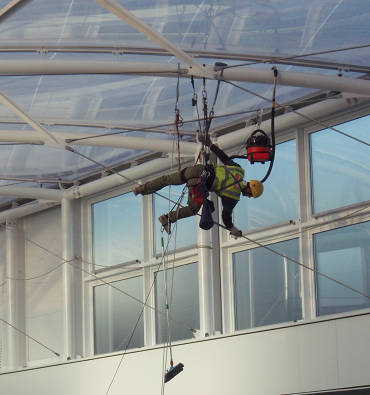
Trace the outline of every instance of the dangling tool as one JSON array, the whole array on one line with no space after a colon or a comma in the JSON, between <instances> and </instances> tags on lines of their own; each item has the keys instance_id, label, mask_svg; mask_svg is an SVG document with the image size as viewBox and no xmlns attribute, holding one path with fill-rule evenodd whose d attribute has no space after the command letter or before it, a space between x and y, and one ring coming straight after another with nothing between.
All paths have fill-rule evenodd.
<instances>
[{"instance_id":1,"label":"dangling tool","mask_svg":"<svg viewBox=\"0 0 370 395\"><path fill-rule=\"evenodd\" d=\"M182 371L183 371L184 365L181 363L180 363L175 366L173 366L173 362L171 361L172 364L170 368L164 376L164 382L166 383L169 381Z\"/></svg>"},{"instance_id":2,"label":"dangling tool","mask_svg":"<svg viewBox=\"0 0 370 395\"><path fill-rule=\"evenodd\" d=\"M184 364L180 363L175 366L173 366L172 348L171 339L170 323L169 312L168 293L167 286L167 272L165 259L164 244L163 232L162 231L161 242L162 255L163 267L164 276L165 292L165 298L166 318L166 322L168 330L168 342L170 353L170 367L164 376L164 383L167 383L169 381L183 370Z\"/></svg>"}]
</instances>

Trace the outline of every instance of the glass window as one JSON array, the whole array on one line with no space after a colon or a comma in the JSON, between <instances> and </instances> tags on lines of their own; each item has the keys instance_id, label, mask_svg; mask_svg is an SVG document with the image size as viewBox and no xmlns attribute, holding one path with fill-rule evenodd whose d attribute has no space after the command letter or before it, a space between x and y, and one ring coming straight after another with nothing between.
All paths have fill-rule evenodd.
<instances>
[{"instance_id":1,"label":"glass window","mask_svg":"<svg viewBox=\"0 0 370 395\"><path fill-rule=\"evenodd\" d=\"M94 312L94 350L95 354L99 354L113 352L123 350L127 348L136 348L144 346L144 328L142 311L144 306L136 300L128 296L129 294L139 300L143 299L142 276L139 276L131 278L115 282L111 282L112 286L106 284L95 286L93 290ZM128 294L127 295L119 291L120 290Z\"/></svg>"},{"instance_id":2,"label":"glass window","mask_svg":"<svg viewBox=\"0 0 370 395\"><path fill-rule=\"evenodd\" d=\"M96 203L92 205L93 223L93 259L96 270L105 266L112 266L137 259L141 260L143 256L142 241L141 199L135 197L133 193L129 193Z\"/></svg>"},{"instance_id":3,"label":"glass window","mask_svg":"<svg viewBox=\"0 0 370 395\"><path fill-rule=\"evenodd\" d=\"M153 195L154 213L154 234L155 238L154 245L156 254L161 254L161 225L157 218L162 214L167 213L173 209L174 203L168 201L169 197L173 202L177 202L180 198L184 189L184 185L178 185L161 189L158 193L166 198L157 195ZM186 218L177 221L177 231L175 231L175 224L171 225L172 236L169 241L168 250L172 250L186 247L197 244L197 222L196 215L192 217ZM188 191L186 187L185 191L185 195L182 202L182 205L187 205Z\"/></svg>"},{"instance_id":4,"label":"glass window","mask_svg":"<svg viewBox=\"0 0 370 395\"><path fill-rule=\"evenodd\" d=\"M198 270L198 262L180 266L167 270L167 294L170 316L175 320L187 326L185 327L171 320L170 321L171 341L193 338L193 334L186 327L195 329L200 327L199 310ZM164 271L159 271L156 275L155 291L156 309L165 313L165 292ZM156 339L157 343L167 343L168 331L165 316L156 312Z\"/></svg>"},{"instance_id":5,"label":"glass window","mask_svg":"<svg viewBox=\"0 0 370 395\"><path fill-rule=\"evenodd\" d=\"M300 266L289 260L264 248L260 248L244 251L233 254L235 323L236 330L245 329L284 322L302 320L300 281ZM298 238L269 246L273 250L289 258L299 261L299 247Z\"/></svg>"},{"instance_id":6,"label":"glass window","mask_svg":"<svg viewBox=\"0 0 370 395\"><path fill-rule=\"evenodd\" d=\"M369 149L367 145L331 130L327 129L310 135L311 161L312 187L313 213L323 212L345 206L358 203L363 201L370 200L370 181L369 176L370 172ZM370 144L370 139L368 131L370 116L366 116L340 125L335 128L366 142Z\"/></svg>"},{"instance_id":7,"label":"glass window","mask_svg":"<svg viewBox=\"0 0 370 395\"><path fill-rule=\"evenodd\" d=\"M369 296L370 288L370 279L369 274L370 270L370 222L354 225L321 233L314 236L316 265L317 271ZM335 282L327 278L316 274L316 281L317 303L317 313L319 316L361 309L370 307L370 300L366 297Z\"/></svg>"},{"instance_id":8,"label":"glass window","mask_svg":"<svg viewBox=\"0 0 370 395\"><path fill-rule=\"evenodd\" d=\"M257 199L249 198L241 196L241 200L234 209L234 223L236 227L245 231L296 219L298 218L297 168L296 157L296 140L290 140L290 141L277 145L275 159L272 171L269 177L264 184L264 194ZM248 181L252 179L262 180L267 172L269 164L269 162L264 164L256 163L252 165L246 159L242 159L239 163L245 170L245 179Z\"/></svg>"}]
</instances>

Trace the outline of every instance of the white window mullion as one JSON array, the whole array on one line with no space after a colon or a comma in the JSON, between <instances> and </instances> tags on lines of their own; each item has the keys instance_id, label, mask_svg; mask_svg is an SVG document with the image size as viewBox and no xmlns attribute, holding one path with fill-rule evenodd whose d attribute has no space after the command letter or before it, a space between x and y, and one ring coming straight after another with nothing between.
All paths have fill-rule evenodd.
<instances>
[{"instance_id":1,"label":"white window mullion","mask_svg":"<svg viewBox=\"0 0 370 395\"><path fill-rule=\"evenodd\" d=\"M311 218L311 210L310 163L309 140L309 135L302 129L296 129L297 166L298 188L298 207L300 227L300 235L299 245L301 262L305 265L313 268L312 249L311 235L304 226ZM301 266L301 293L303 306L302 307L303 319L308 320L313 319L315 315L315 303L314 280L314 276L312 271Z\"/></svg>"}]
</instances>

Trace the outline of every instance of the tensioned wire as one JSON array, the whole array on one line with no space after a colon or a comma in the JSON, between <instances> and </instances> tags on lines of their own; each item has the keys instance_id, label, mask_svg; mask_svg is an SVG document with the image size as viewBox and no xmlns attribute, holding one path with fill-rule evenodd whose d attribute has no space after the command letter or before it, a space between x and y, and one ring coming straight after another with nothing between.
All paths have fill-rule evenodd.
<instances>
[{"instance_id":1,"label":"tensioned wire","mask_svg":"<svg viewBox=\"0 0 370 395\"><path fill-rule=\"evenodd\" d=\"M21 237L53 255L64 261L55 267L55 268L41 275L35 277L22 279L20 278L10 278L8 279L24 281L36 279L48 274L58 268L65 263L70 263L73 267L84 272L100 281L142 304L144 308L146 306L163 315L165 314L157 310L151 306L144 303L138 299L114 286L112 284L101 279L90 272L83 269L71 263L74 259L70 261L67 261L55 254L49 250L19 234L12 229L7 228L11 231ZM286 256L246 236L241 236L251 244L256 244L260 247L264 248L307 269L339 284L370 299L370 296L357 290L322 273ZM59 357L59 354L41 343L4 320L1 317L0 320L9 325L26 336L52 352ZM369 207L370 206L366 206L342 217L325 222L327 223L331 223L351 216ZM299 234L322 226L324 224L320 224L308 228L299 232L295 231L290 233ZM171 317L170 319L178 324L183 326L187 329L194 333L194 330L179 322ZM92 265L92 263L81 260L83 263L87 263ZM161 197L167 199L164 195L157 194ZM223 225L216 223L220 227L226 228ZM288 234L286 234L280 237L287 237ZM2 227L6 228L5 225L0 224ZM0 286L2 286L7 282L3 282ZM135 331L133 330L131 338ZM275 236L273 240L277 240ZM264 240L265 243L268 240ZM202 249L202 246L198 247Z\"/></svg>"},{"instance_id":2,"label":"tensioned wire","mask_svg":"<svg viewBox=\"0 0 370 395\"><path fill-rule=\"evenodd\" d=\"M75 260L75 258L69 261L62 259L56 254L42 246L19 234L12 229L7 228L5 225L0 224L3 227L8 229L17 235L28 241L49 253L64 261L62 263L52 270L45 273L43 275L49 274L50 272L55 270L61 266L62 264L69 263L74 267L92 276L101 281L105 284L111 287L142 304L142 309L137 321L133 329L129 334L130 338L126 347L123 353L119 364L107 391L107 395L114 380L131 341L142 316L145 307L148 307L163 315L165 314L158 310L147 304L148 299L152 291L152 289L156 280L156 277L163 260L159 263L158 271L154 274L154 280L151 286L147 296L145 302L141 301L100 278L85 270L71 263ZM56 355L60 357L60 354L52 350L48 347L26 333L17 328L8 322L1 318L0 319L1 321L10 326L24 335L28 338L34 341L43 347L47 349ZM189 330L194 334L195 330L190 328L176 320L173 319L169 313L168 319L173 321ZM33 278L23 279L10 278L8 279L25 281L40 277L42 276L38 276ZM170 235L167 245L166 249L167 251L170 240L171 236ZM0 285L4 285L4 283ZM128 337L126 337L123 341Z\"/></svg>"},{"instance_id":3,"label":"tensioned wire","mask_svg":"<svg viewBox=\"0 0 370 395\"><path fill-rule=\"evenodd\" d=\"M264 245L259 242L248 237L244 235L241 237L252 243L253 243L268 250L301 266L305 268L334 282L360 294L370 299L370 296L345 284L312 268L286 256L275 251L271 248ZM139 182L128 178L117 172L117 174L121 176L127 180L134 183L139 184ZM215 221L214 223L218 226L227 230L225 226ZM169 199L168 198L157 192L155 194L165 199ZM77 154L82 155L78 152L73 150ZM87 160L89 158L83 155ZM96 164L98 162L93 160ZM199 212L197 215L200 216ZM103 166L105 165L100 165Z\"/></svg>"},{"instance_id":4,"label":"tensioned wire","mask_svg":"<svg viewBox=\"0 0 370 395\"><path fill-rule=\"evenodd\" d=\"M94 274L72 263L74 261L79 259L75 258L68 261L61 257L57 254L44 247L37 243L18 233L14 230L6 226L7 225L0 224L2 227L7 229L18 236L40 248L54 256L63 261L62 265L63 264L68 263L75 268L93 277L97 280L102 282L104 284L108 285L113 288L134 300L147 307L162 315L166 315L163 312L147 304L145 304L140 300L124 291L120 289L108 282ZM191 328L180 322L176 320L171 317L170 319L174 322L182 326L190 331L194 334L194 329ZM81 259L80 261L83 263L92 264L89 262L87 262ZM21 280L27 280L25 279L18 279ZM57 267L53 269L54 271Z\"/></svg>"},{"instance_id":5,"label":"tensioned wire","mask_svg":"<svg viewBox=\"0 0 370 395\"><path fill-rule=\"evenodd\" d=\"M287 106L285 106L281 104L276 103L278 106L285 109L314 123L336 132L344 135L359 142L368 146L370 146L370 143L368 143L362 140L343 132L336 128L329 126L326 125L322 122L318 121L299 112ZM222 77L216 77L219 79L229 84L260 98L273 104L273 101L259 94L241 86L234 83Z\"/></svg>"},{"instance_id":6,"label":"tensioned wire","mask_svg":"<svg viewBox=\"0 0 370 395\"><path fill-rule=\"evenodd\" d=\"M246 236L241 236L251 243L259 245L261 247L266 249L287 259L320 275L341 285L370 299L370 296L363 293L347 285L321 273L316 270L309 267L303 264L284 255L279 253L268 247L256 241L251 239ZM127 177L106 167L98 162L70 148L71 147L65 147L72 152L82 156L86 159L90 160L96 164L104 168L114 172L120 176L132 182L136 182ZM92 276L106 284L131 297L140 303L144 303L143 302L135 298L101 279L90 272L78 267L72 263L68 262L74 267ZM306 118L323 126L334 130L367 145L370 145L362 141L344 133L336 129L328 127L324 124L307 117L295 111L285 107L278 104L278 105ZM223 81L234 85L239 88L248 92L256 95L265 100L270 101L270 100L262 96L255 93L223 79ZM194 330L176 321L172 318L170 319L185 327L189 330L193 332ZM216 223L217 225L226 229L222 224ZM166 199L168 199L162 195L157 193L160 196ZM43 247L39 246L40 247L51 253ZM63 259L54 254L52 253L60 259ZM13 231L15 230L10 229L12 232L17 233ZM162 312L158 311L160 314L164 314ZM53 353L58 354L51 350ZM56 271L56 268L52 269ZM146 304L142 305L146 307ZM147 305L149 307L153 309L152 307ZM64 263L68 261L62 262Z\"/></svg>"},{"instance_id":7,"label":"tensioned wire","mask_svg":"<svg viewBox=\"0 0 370 395\"><path fill-rule=\"evenodd\" d=\"M90 174L93 169L87 169L85 170L78 170L71 172L64 173L56 175L46 176L50 179L55 179L55 181L45 181L45 177L35 178L31 178L28 180L22 180L11 183L4 185L0 185L0 188L23 184L26 183L59 183L59 181L66 182L73 183L77 180L63 180L62 177L65 176L72 176L83 173ZM107 136L112 135L117 135L123 133L137 131L144 131L150 129L149 127L147 128L143 128L132 130L128 130L120 131L104 134L97 135L92 137L87 137L78 139L68 140L72 145L74 141L78 141L86 139L93 139ZM255 113L264 108L257 109L222 115L214 115L213 119L226 117L236 115L251 113ZM108 171L114 173L113 167L117 166L117 164L109 166L103 166L101 163L93 162ZM313 102L319 102L327 100L337 100L337 98L333 97L331 98L326 98L319 100L308 100L304 103ZM199 119L197 120L182 121L183 124L187 123L191 123L198 122ZM173 123L169 124L161 125L163 126L173 126ZM0 180L7 180L7 178L2 178L0 175ZM280 106L277 102L275 106L280 108ZM161 126L153 126L152 128L156 128ZM86 157L86 159L92 161L92 159ZM266 108L263 110L267 110L270 108ZM246 139L249 137L247 135Z\"/></svg>"},{"instance_id":8,"label":"tensioned wire","mask_svg":"<svg viewBox=\"0 0 370 395\"><path fill-rule=\"evenodd\" d=\"M314 56L333 53L352 50L365 48L370 47L370 44L366 44L362 45L349 47L330 50L324 51L312 52L312 53L282 57L267 59L262 59L259 61L252 62L254 61L239 64L235 65L225 66L221 67L224 69L234 68L239 67L259 64L270 63L278 63L279 61L283 61L296 59L304 57ZM352 66L356 67L355 65ZM340 65L337 66L340 67Z\"/></svg>"},{"instance_id":9,"label":"tensioned wire","mask_svg":"<svg viewBox=\"0 0 370 395\"><path fill-rule=\"evenodd\" d=\"M72 152L77 154L85 158L86 159L91 161L107 170L109 170L129 181L134 183L139 184L138 182L131 179L125 176L120 173L108 168L100 163L84 155L68 146L66 148ZM325 127L328 128L332 129L338 132L346 135L351 138L353 138L353 136L348 135L342 132L337 129L329 127L320 122L316 121L288 108L287 109L290 111L294 112L299 115L300 115ZM227 82L246 91L250 93L258 96L263 99L271 102L272 101L254 92L248 90L230 82L224 79L222 80L225 82ZM255 243L258 244L258 243L249 238L247 238L243 236L245 238L251 242L251 243ZM163 198L167 199L166 197L158 193L155 193ZM361 142L362 142L362 141L355 138L354 139ZM281 105L277 103L281 107L285 108L287 107L281 106ZM307 266L308 269L313 270L315 270L308 267ZM370 145L364 142L363 143L367 145ZM222 226L223 225L219 224L218 225L222 227ZM332 281L337 281L333 279L332 279ZM301 263L295 262L299 264ZM345 284L341 285L345 286ZM324 276L326 275L321 274ZM264 247L267 248L269 247ZM317 273L320 274L322 273Z\"/></svg>"},{"instance_id":10,"label":"tensioned wire","mask_svg":"<svg viewBox=\"0 0 370 395\"><path fill-rule=\"evenodd\" d=\"M144 311L145 306L146 306L151 293L153 288L162 263L165 265L165 262L163 256L154 275L154 279L149 290L145 300L142 306L142 309L135 325L131 332L122 340L121 345L130 335L128 343L122 355L119 363L113 376L109 386L107 390L106 395L108 394L117 374L120 367L122 363L124 356L125 356L131 341L139 323L142 318L142 315ZM169 244L171 237L172 236L169 236L166 248L166 252L168 250ZM164 351L166 349L166 345L164 343L163 347ZM177 229L177 223L175 226L176 226ZM120 346L119 344L118 349ZM163 369L164 371L164 366Z\"/></svg>"}]
</instances>

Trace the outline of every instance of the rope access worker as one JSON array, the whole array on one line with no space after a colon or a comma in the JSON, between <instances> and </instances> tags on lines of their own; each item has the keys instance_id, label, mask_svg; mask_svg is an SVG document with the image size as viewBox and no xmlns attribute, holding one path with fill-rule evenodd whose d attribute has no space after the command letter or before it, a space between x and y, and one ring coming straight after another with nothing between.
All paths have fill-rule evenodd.
<instances>
[{"instance_id":1,"label":"rope access worker","mask_svg":"<svg viewBox=\"0 0 370 395\"><path fill-rule=\"evenodd\" d=\"M219 159L224 165L207 165L207 170L210 172L206 182L207 189L211 192L215 192L221 199L223 208L222 213L222 219L225 226L230 232L231 235L237 238L242 236L242 232L233 225L232 218L232 213L234 208L240 199L240 195L257 198L262 195L264 189L262 184L259 180L244 181L244 169L227 155L217 146L211 142L208 136L202 140ZM158 218L167 233L170 234L170 225L180 219L196 215L202 206L195 203L192 192L202 174L205 166L201 164L196 164L171 174L164 175L133 188L135 196L139 194L144 195L152 194L169 185L180 185L186 183L189 191L188 200L188 206L182 207L176 211L172 211L168 214L163 214Z\"/></svg>"}]
</instances>

